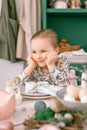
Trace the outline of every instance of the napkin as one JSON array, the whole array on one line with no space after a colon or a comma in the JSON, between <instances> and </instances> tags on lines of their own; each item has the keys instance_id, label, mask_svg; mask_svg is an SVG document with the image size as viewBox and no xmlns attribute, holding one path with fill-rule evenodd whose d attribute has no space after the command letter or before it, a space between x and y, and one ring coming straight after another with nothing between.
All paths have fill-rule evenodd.
<instances>
[{"instance_id":1,"label":"napkin","mask_svg":"<svg viewBox=\"0 0 87 130\"><path fill-rule=\"evenodd\" d=\"M56 92L62 89L63 88L65 87L61 87L53 85L40 85L42 86L38 86L37 89L38 93L47 94L51 95L52 96L56 96Z\"/></svg>"}]
</instances>

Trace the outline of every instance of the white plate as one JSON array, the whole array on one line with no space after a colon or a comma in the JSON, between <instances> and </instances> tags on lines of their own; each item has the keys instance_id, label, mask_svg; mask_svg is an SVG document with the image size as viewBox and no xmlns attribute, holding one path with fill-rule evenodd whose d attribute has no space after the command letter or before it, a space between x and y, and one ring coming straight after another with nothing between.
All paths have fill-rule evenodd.
<instances>
[{"instance_id":1,"label":"white plate","mask_svg":"<svg viewBox=\"0 0 87 130\"><path fill-rule=\"evenodd\" d=\"M23 99L35 99L35 100L39 99L37 100L42 99L47 99L51 97L52 96L36 96L38 97L34 96L36 97L30 96L23 96Z\"/></svg>"},{"instance_id":2,"label":"white plate","mask_svg":"<svg viewBox=\"0 0 87 130\"><path fill-rule=\"evenodd\" d=\"M82 110L87 109L87 103L73 102L66 101L64 100L64 96L66 93L66 88L64 88L59 91L57 91L56 95L58 99L65 107L70 108L77 110Z\"/></svg>"},{"instance_id":3,"label":"white plate","mask_svg":"<svg viewBox=\"0 0 87 130\"><path fill-rule=\"evenodd\" d=\"M22 96L27 96L38 97L47 96L51 96L48 94L36 93L21 93Z\"/></svg>"},{"instance_id":4,"label":"white plate","mask_svg":"<svg viewBox=\"0 0 87 130\"><path fill-rule=\"evenodd\" d=\"M22 93L21 94L23 98L24 99L28 98L29 99L46 99L51 97L51 95L47 94L34 93L29 93L31 94L26 93L28 94Z\"/></svg>"}]
</instances>

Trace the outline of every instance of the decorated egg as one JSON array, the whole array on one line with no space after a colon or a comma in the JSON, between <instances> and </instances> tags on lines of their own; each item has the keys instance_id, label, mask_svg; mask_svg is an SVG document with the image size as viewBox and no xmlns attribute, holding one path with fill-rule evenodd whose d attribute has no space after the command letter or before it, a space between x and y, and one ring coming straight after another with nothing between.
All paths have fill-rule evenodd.
<instances>
[{"instance_id":1,"label":"decorated egg","mask_svg":"<svg viewBox=\"0 0 87 130\"><path fill-rule=\"evenodd\" d=\"M79 98L79 92L81 88L74 85L70 85L66 88L66 92L69 96L70 95L76 99L77 101Z\"/></svg>"},{"instance_id":2,"label":"decorated egg","mask_svg":"<svg viewBox=\"0 0 87 130\"><path fill-rule=\"evenodd\" d=\"M64 118L66 118L70 120L71 122L73 119L73 118L72 114L68 113L67 112L64 116Z\"/></svg>"},{"instance_id":3,"label":"decorated egg","mask_svg":"<svg viewBox=\"0 0 87 130\"><path fill-rule=\"evenodd\" d=\"M54 117L57 119L61 121L62 119L63 121L63 115L59 113L55 113Z\"/></svg>"},{"instance_id":4,"label":"decorated egg","mask_svg":"<svg viewBox=\"0 0 87 130\"><path fill-rule=\"evenodd\" d=\"M54 125L50 124L46 124L42 126L39 130L61 130L59 128Z\"/></svg>"},{"instance_id":5,"label":"decorated egg","mask_svg":"<svg viewBox=\"0 0 87 130\"><path fill-rule=\"evenodd\" d=\"M14 126L12 122L8 121L3 121L1 122L0 123L0 130L14 130Z\"/></svg>"},{"instance_id":6,"label":"decorated egg","mask_svg":"<svg viewBox=\"0 0 87 130\"><path fill-rule=\"evenodd\" d=\"M46 108L46 103L43 101L37 101L34 105L35 112L36 111L41 111L41 110Z\"/></svg>"},{"instance_id":7,"label":"decorated egg","mask_svg":"<svg viewBox=\"0 0 87 130\"><path fill-rule=\"evenodd\" d=\"M8 118L11 116L12 116L13 112L14 114L15 108L15 95L4 91L2 90L0 90L0 120Z\"/></svg>"}]
</instances>

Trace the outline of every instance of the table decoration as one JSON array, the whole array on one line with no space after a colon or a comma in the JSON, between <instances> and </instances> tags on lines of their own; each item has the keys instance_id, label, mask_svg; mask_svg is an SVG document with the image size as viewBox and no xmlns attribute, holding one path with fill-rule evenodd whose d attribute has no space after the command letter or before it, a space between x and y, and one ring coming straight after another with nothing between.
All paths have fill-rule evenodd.
<instances>
[{"instance_id":1,"label":"table decoration","mask_svg":"<svg viewBox=\"0 0 87 130\"><path fill-rule=\"evenodd\" d=\"M84 119L83 118L82 113L79 112L74 110L68 110L68 109L60 111L61 112L56 113L49 108L46 108L39 112L36 112L33 117L29 118L28 116L27 119L25 119L24 123L23 123L25 127L25 130L31 129L31 130L35 129L39 129L41 127L45 124L50 124L56 126L58 128L60 128L60 130L82 130L82 124ZM61 114L63 117L63 119L59 119L54 115L56 114ZM68 117L64 116L67 114L69 115L69 114L73 117L72 120L68 118L69 116Z\"/></svg>"},{"instance_id":2,"label":"table decoration","mask_svg":"<svg viewBox=\"0 0 87 130\"><path fill-rule=\"evenodd\" d=\"M66 88L63 89L59 91L61 92L57 92L57 99L66 107L80 111L85 110L83 109L87 109L87 103L82 103L79 101L74 102L66 101L64 100L64 96L66 93Z\"/></svg>"},{"instance_id":3,"label":"table decoration","mask_svg":"<svg viewBox=\"0 0 87 130\"><path fill-rule=\"evenodd\" d=\"M46 108L46 103L43 101L36 101L36 104L35 102L34 107L35 111L39 111L43 109L44 108Z\"/></svg>"},{"instance_id":4,"label":"table decoration","mask_svg":"<svg viewBox=\"0 0 87 130\"><path fill-rule=\"evenodd\" d=\"M61 88L62 90L62 87L49 84L48 82L33 82L33 86L31 88L31 82L27 82L27 84L25 81L25 90L21 92L21 94L24 100L25 99L44 99L51 98L51 96L56 96L56 92L60 90ZM27 91L25 91L26 89L27 87Z\"/></svg>"},{"instance_id":5,"label":"table decoration","mask_svg":"<svg viewBox=\"0 0 87 130\"><path fill-rule=\"evenodd\" d=\"M12 115L15 111L15 105L16 107L15 103L16 103L15 99L15 95L13 93L9 93L3 90L0 90L0 120L3 120L8 118L12 116Z\"/></svg>"},{"instance_id":6,"label":"table decoration","mask_svg":"<svg viewBox=\"0 0 87 130\"><path fill-rule=\"evenodd\" d=\"M0 130L14 130L14 126L12 122L10 121L3 121L1 122L0 123Z\"/></svg>"}]
</instances>

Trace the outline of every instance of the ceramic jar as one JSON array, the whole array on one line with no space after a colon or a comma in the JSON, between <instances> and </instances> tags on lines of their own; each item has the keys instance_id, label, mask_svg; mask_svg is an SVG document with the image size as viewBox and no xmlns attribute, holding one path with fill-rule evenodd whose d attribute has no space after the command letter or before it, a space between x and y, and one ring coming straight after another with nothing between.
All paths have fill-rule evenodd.
<instances>
[{"instance_id":1,"label":"ceramic jar","mask_svg":"<svg viewBox=\"0 0 87 130\"><path fill-rule=\"evenodd\" d=\"M59 9L57 8L62 9L66 9L67 8L67 4L66 0L56 0L54 7L54 8Z\"/></svg>"}]
</instances>

